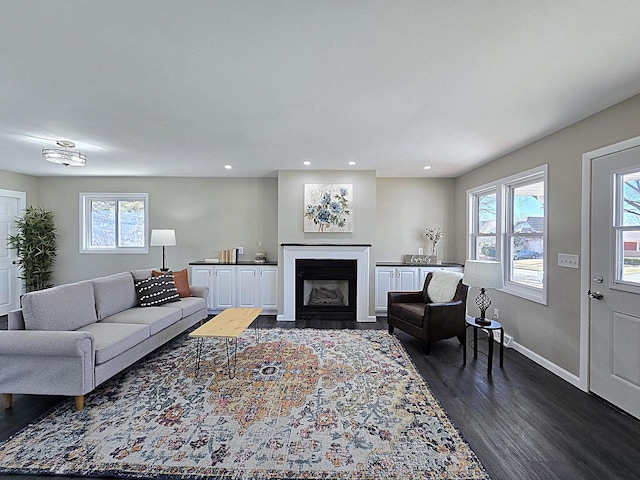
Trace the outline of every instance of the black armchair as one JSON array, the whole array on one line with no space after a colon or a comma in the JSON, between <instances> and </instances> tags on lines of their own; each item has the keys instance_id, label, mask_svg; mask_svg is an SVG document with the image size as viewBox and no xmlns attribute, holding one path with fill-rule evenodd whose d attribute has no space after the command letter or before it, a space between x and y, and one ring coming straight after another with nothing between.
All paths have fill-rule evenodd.
<instances>
[{"instance_id":1,"label":"black armchair","mask_svg":"<svg viewBox=\"0 0 640 480\"><path fill-rule=\"evenodd\" d=\"M426 355L430 353L431 342L448 338L457 337L461 344L463 343L466 315L466 300L469 286L463 284L461 278L457 284L453 297L450 301L434 303L428 293L430 283L434 277L434 272L430 272L426 277L424 286L422 291L412 292L388 292L388 312L387 317L389 328L389 333L392 335L395 327L409 334L426 342L425 349ZM449 272L437 271L436 275L440 277Z\"/></svg>"}]
</instances>

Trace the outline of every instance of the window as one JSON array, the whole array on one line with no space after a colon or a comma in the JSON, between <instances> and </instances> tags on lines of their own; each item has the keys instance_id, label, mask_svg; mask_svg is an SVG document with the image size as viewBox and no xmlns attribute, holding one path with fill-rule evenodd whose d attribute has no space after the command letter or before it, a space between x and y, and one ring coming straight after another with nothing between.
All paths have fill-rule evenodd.
<instances>
[{"instance_id":1,"label":"window","mask_svg":"<svg viewBox=\"0 0 640 480\"><path fill-rule=\"evenodd\" d=\"M505 283L503 291L541 303L546 304L546 227L547 223L546 204L547 168L546 165L468 191L469 223L469 259L500 261L503 263Z\"/></svg>"},{"instance_id":2,"label":"window","mask_svg":"<svg viewBox=\"0 0 640 480\"><path fill-rule=\"evenodd\" d=\"M148 253L147 231L148 213L148 194L136 193L80 193L80 213L81 217L80 248L80 253Z\"/></svg>"},{"instance_id":3,"label":"window","mask_svg":"<svg viewBox=\"0 0 640 480\"><path fill-rule=\"evenodd\" d=\"M615 173L615 180L616 193L615 198L614 230L616 234L616 246L615 251L616 259L615 284L621 284L636 285L640 284L640 171L635 171Z\"/></svg>"}]
</instances>

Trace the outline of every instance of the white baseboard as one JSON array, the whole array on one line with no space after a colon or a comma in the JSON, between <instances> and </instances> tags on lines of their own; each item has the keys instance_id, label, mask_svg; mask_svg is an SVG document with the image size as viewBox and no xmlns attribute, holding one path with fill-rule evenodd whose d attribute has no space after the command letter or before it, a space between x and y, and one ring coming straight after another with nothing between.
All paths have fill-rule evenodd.
<instances>
[{"instance_id":1,"label":"white baseboard","mask_svg":"<svg viewBox=\"0 0 640 480\"><path fill-rule=\"evenodd\" d=\"M581 382L579 377L564 369L515 341L512 341L510 347L523 355L561 378L577 388L582 389Z\"/></svg>"}]
</instances>

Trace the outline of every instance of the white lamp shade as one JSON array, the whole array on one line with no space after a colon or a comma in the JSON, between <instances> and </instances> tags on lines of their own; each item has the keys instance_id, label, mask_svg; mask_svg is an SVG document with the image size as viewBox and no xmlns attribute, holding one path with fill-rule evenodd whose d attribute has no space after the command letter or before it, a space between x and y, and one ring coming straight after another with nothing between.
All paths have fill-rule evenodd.
<instances>
[{"instance_id":1,"label":"white lamp shade","mask_svg":"<svg viewBox=\"0 0 640 480\"><path fill-rule=\"evenodd\" d=\"M483 288L491 288L498 289L504 287L503 271L502 264L499 262L472 260L465 261L463 283L469 286Z\"/></svg>"},{"instance_id":2,"label":"white lamp shade","mask_svg":"<svg viewBox=\"0 0 640 480\"><path fill-rule=\"evenodd\" d=\"M176 242L175 231L172 229L153 229L151 232L150 246L175 246Z\"/></svg>"}]
</instances>

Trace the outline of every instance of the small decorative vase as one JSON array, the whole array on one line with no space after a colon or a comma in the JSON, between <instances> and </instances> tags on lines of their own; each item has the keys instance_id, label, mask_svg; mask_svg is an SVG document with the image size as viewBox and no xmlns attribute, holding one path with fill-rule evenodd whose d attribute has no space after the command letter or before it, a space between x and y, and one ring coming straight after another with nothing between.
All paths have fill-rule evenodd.
<instances>
[{"instance_id":1,"label":"small decorative vase","mask_svg":"<svg viewBox=\"0 0 640 480\"><path fill-rule=\"evenodd\" d=\"M261 242L258 242L256 249L255 256L255 263L259 264L263 264L267 261L265 248L264 250Z\"/></svg>"}]
</instances>

